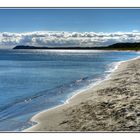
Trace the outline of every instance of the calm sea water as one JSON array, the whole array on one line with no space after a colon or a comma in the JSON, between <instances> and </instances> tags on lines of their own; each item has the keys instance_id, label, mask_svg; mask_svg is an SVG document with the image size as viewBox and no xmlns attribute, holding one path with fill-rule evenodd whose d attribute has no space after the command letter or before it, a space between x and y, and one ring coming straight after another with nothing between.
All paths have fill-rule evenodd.
<instances>
[{"instance_id":1,"label":"calm sea water","mask_svg":"<svg viewBox=\"0 0 140 140\"><path fill-rule=\"evenodd\" d=\"M84 88L93 83L105 78L105 76L111 72L110 70L115 66L116 62L131 59L140 55L136 52L118 52L96 51L68 51L60 50L62 51L32 50L1 50L0 53L0 131L19 131L24 129L34 124L29 121L32 116L41 111L55 106L63 103L70 97L74 94L74 91Z\"/></svg>"}]
</instances>

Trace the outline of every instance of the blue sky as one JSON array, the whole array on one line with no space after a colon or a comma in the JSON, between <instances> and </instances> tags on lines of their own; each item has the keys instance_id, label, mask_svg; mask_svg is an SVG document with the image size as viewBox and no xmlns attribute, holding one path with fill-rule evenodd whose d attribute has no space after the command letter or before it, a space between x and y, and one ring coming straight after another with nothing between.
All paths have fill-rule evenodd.
<instances>
[{"instance_id":1,"label":"blue sky","mask_svg":"<svg viewBox=\"0 0 140 140\"><path fill-rule=\"evenodd\" d=\"M140 42L140 9L0 9L0 48L4 47L13 47L17 45L22 45L45 46L52 46L50 47L63 46L85 46L89 47L100 46L105 46L116 43L121 42ZM58 31L56 32L47 32L49 31Z\"/></svg>"},{"instance_id":2,"label":"blue sky","mask_svg":"<svg viewBox=\"0 0 140 140\"><path fill-rule=\"evenodd\" d=\"M0 32L21 32L42 31L64 31L87 32L118 32L116 31L128 32L134 30L140 30L140 9L8 9L0 9Z\"/></svg>"}]
</instances>

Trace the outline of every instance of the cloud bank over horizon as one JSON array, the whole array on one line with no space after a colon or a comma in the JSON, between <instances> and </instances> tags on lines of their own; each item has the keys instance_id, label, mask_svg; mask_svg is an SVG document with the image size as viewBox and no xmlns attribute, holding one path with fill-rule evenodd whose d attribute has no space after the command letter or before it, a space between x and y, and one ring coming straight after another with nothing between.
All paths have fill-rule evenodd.
<instances>
[{"instance_id":1,"label":"cloud bank over horizon","mask_svg":"<svg viewBox=\"0 0 140 140\"><path fill-rule=\"evenodd\" d=\"M86 47L94 47L112 45L110 44L121 42L140 42L140 32L135 30L131 32L116 32L112 33L96 32L56 32L50 31L52 32L42 31L35 32L19 33L1 32L0 33L0 47L3 48L10 47L8 48L13 47L17 45L31 45L36 46L63 47L73 47L77 46Z\"/></svg>"}]
</instances>

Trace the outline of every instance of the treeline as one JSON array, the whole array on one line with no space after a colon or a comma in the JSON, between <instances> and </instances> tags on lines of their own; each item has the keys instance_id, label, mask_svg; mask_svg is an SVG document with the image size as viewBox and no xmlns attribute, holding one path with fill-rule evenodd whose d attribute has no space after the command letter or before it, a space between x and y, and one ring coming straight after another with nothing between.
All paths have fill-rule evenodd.
<instances>
[{"instance_id":1,"label":"treeline","mask_svg":"<svg viewBox=\"0 0 140 140\"><path fill-rule=\"evenodd\" d=\"M14 49L56 49L54 50L58 49L60 50L61 49L69 49L78 50L76 49L81 50L132 50L136 51L140 50L140 43L118 43L111 45L107 46L97 47L76 47L78 46L72 47L40 47L24 45L19 45L13 48Z\"/></svg>"},{"instance_id":2,"label":"treeline","mask_svg":"<svg viewBox=\"0 0 140 140\"><path fill-rule=\"evenodd\" d=\"M109 50L133 50L137 51L140 50L140 43L117 43L112 45L111 45L107 47L101 47L103 50L103 48Z\"/></svg>"}]
</instances>

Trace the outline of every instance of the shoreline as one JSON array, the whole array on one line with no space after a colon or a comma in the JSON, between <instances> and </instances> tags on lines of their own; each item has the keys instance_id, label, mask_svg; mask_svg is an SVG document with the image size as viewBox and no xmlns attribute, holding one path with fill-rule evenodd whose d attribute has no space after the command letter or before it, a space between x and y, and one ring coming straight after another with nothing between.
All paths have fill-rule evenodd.
<instances>
[{"instance_id":1,"label":"shoreline","mask_svg":"<svg viewBox=\"0 0 140 140\"><path fill-rule=\"evenodd\" d=\"M40 127L41 121L42 120L38 118L42 117L45 114L50 114L50 112L54 112L52 111L57 110L65 108L65 106L70 106L72 105L69 105L73 103L73 100L77 100L76 98L81 97L79 96L84 96L85 93L91 90L95 90L93 89L94 87L96 91L96 87L98 91L98 86L99 86L103 83L104 85L105 81L109 81L112 77L112 73L113 75L115 71L118 70L118 67L122 66L123 63L126 63L130 61L137 60L140 58L139 56L137 57L136 57L132 59L124 61L119 61L111 71L109 74L107 74L105 78L92 84L88 86L82 90L75 91L77 92L72 96L69 98L62 104L46 110L44 110L38 113L31 118L31 121L36 123L38 123L22 131L24 132L37 131L35 130L39 125ZM79 101L80 99L77 101L80 103L81 102L83 102L81 101L83 100ZM46 120L46 124L49 120L47 122L47 118ZM75 103L76 105L79 103L77 103ZM36 130L39 131L41 130ZM47 130L42 130L45 131ZM53 131L52 129L51 131Z\"/></svg>"}]
</instances>

